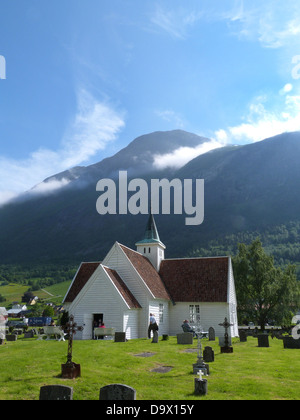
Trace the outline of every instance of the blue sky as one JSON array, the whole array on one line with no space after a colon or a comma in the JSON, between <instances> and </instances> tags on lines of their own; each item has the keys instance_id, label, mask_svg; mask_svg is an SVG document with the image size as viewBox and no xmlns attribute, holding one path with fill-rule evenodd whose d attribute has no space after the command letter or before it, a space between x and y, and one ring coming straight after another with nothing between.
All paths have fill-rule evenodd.
<instances>
[{"instance_id":1,"label":"blue sky","mask_svg":"<svg viewBox=\"0 0 300 420\"><path fill-rule=\"evenodd\" d=\"M0 11L0 120L0 203L30 188L47 177L74 166L91 164L113 154L140 135L159 130L183 129L212 139L206 150L225 144L242 144L258 141L281 132L300 130L300 1L252 0L142 0L54 0L50 1L32 0L2 0ZM198 148L160 157L159 166L170 164L178 166L202 151ZM2 70L5 59L5 78Z\"/></svg>"}]
</instances>

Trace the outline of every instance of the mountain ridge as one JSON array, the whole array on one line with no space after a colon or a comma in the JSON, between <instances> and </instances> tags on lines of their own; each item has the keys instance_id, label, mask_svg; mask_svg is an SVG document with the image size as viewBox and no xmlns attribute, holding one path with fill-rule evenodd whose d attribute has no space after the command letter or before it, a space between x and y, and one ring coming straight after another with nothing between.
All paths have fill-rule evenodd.
<instances>
[{"instance_id":1,"label":"mountain ridge","mask_svg":"<svg viewBox=\"0 0 300 420\"><path fill-rule=\"evenodd\" d=\"M2 240L0 244L1 262L70 261L77 263L84 260L100 260L115 240L132 247L142 237L146 222L146 215L110 215L100 216L96 211L96 201L99 195L96 191L96 182L101 178L108 178L117 174L118 170L128 170L129 177L142 176L148 181L153 175L157 178L205 179L205 207L204 222L198 226L185 226L184 219L185 215L156 215L156 219L161 238L167 247L168 257L180 257L197 247L204 247L211 241L217 238L221 241L228 234L265 229L273 225L299 220L300 199L297 194L300 189L300 132L286 133L255 143L242 146L228 146L216 149L196 157L179 169L169 168L157 170L153 165L154 153L162 155L185 145L190 148L210 140L178 129L168 132L156 132L141 136L110 158L86 167L77 167L48 178L44 182L58 181L68 177L72 178L69 184L50 194L30 195L30 199L8 204L0 209L0 228ZM138 158L133 160L134 152ZM164 144L162 138L168 139Z\"/></svg>"}]
</instances>

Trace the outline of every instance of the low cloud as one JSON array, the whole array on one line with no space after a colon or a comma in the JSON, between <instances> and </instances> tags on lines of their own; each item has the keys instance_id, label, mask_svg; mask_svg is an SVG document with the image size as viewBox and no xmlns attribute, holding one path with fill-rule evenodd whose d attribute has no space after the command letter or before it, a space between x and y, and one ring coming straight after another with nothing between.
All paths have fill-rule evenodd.
<instances>
[{"instance_id":1,"label":"low cloud","mask_svg":"<svg viewBox=\"0 0 300 420\"><path fill-rule=\"evenodd\" d=\"M183 166L191 160L200 155L208 152L212 150L224 146L223 142L215 140L213 140L200 144L195 147L180 147L173 152L161 155L153 155L154 160L153 165L156 169L163 169L168 167L177 169Z\"/></svg>"},{"instance_id":2,"label":"low cloud","mask_svg":"<svg viewBox=\"0 0 300 420\"><path fill-rule=\"evenodd\" d=\"M40 183L33 187L29 192L29 194L47 194L55 191L69 184L70 180L64 178L60 180L53 179L49 181Z\"/></svg>"}]
</instances>

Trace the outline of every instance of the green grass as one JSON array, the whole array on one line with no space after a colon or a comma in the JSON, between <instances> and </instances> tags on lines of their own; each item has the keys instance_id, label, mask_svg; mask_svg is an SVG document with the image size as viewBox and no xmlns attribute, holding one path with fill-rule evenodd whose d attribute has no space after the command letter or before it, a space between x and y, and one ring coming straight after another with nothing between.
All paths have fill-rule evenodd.
<instances>
[{"instance_id":1,"label":"green grass","mask_svg":"<svg viewBox=\"0 0 300 420\"><path fill-rule=\"evenodd\" d=\"M211 373L208 379L208 394L204 397L194 396L194 376L192 372L192 364L196 362L196 353L184 353L185 348L197 348L197 341L192 345L177 345L176 337L171 337L168 341L160 341L157 345L146 339L131 340L125 343L116 343L112 340L82 341L74 341L73 361L81 364L82 377L72 380L65 380L60 377L61 364L66 362L67 342L41 341L35 339L20 339L16 342L8 342L0 348L0 400L38 400L40 386L54 384L64 384L74 387L74 400L98 400L100 387L113 383L123 383L137 389L137 400L285 400L300 399L300 355L298 349L284 349L282 340L270 340L270 348L257 348L257 339L249 337L247 343L240 343L238 339L233 340L234 353L230 354L221 354L217 342L209 342L204 338L202 346L211 345L215 352L215 361L209 365ZM172 370L166 374L150 372L152 369L159 366L173 366ZM134 356L144 352L155 352L154 356L146 358Z\"/></svg>"},{"instance_id":2,"label":"green grass","mask_svg":"<svg viewBox=\"0 0 300 420\"><path fill-rule=\"evenodd\" d=\"M56 304L61 304L62 301L71 283L69 280L64 282L58 283L51 286L45 286L44 288L37 291L33 291L32 293L42 299L48 300ZM0 286L0 293L6 300L0 304L0 306L8 306L13 302L17 302L21 303L22 297L29 287L28 285L23 285L11 283L7 285Z\"/></svg>"},{"instance_id":3,"label":"green grass","mask_svg":"<svg viewBox=\"0 0 300 420\"><path fill-rule=\"evenodd\" d=\"M25 292L27 291L29 286L25 285L15 284L11 283L9 284L4 286L0 286L0 294L7 300L5 301L0 303L0 306L7 306L13 302L21 302L22 297Z\"/></svg>"}]
</instances>

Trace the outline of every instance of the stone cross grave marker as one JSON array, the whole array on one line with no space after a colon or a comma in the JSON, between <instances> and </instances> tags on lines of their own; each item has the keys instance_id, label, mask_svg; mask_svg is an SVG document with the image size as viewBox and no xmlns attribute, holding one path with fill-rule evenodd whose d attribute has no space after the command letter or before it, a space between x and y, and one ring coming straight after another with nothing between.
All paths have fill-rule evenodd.
<instances>
[{"instance_id":1,"label":"stone cross grave marker","mask_svg":"<svg viewBox=\"0 0 300 420\"><path fill-rule=\"evenodd\" d=\"M202 345L201 341L203 330L203 329L200 323L200 314L198 314L196 320L195 332L197 336L198 343L197 344L197 361L193 366L193 374L197 374L199 370L203 370L203 374L207 375L209 370L209 366L204 363L202 355Z\"/></svg>"},{"instance_id":2,"label":"stone cross grave marker","mask_svg":"<svg viewBox=\"0 0 300 420\"><path fill-rule=\"evenodd\" d=\"M66 325L67 329L66 330L69 336L68 343L67 361L66 364L62 365L62 377L71 379L75 378L80 375L80 365L75 363L72 361L73 339L74 333L75 335L77 331L82 331L84 327L76 325L78 324L74 322L74 316L70 314L69 321Z\"/></svg>"},{"instance_id":3,"label":"stone cross grave marker","mask_svg":"<svg viewBox=\"0 0 300 420\"><path fill-rule=\"evenodd\" d=\"M226 317L225 316L224 322L219 324L219 326L221 326L225 328L225 332L224 336L225 342L224 340L224 345L225 346L221 347L221 353L231 353L233 352L233 348L229 346L228 333L228 328L234 325L229 323Z\"/></svg>"}]
</instances>

